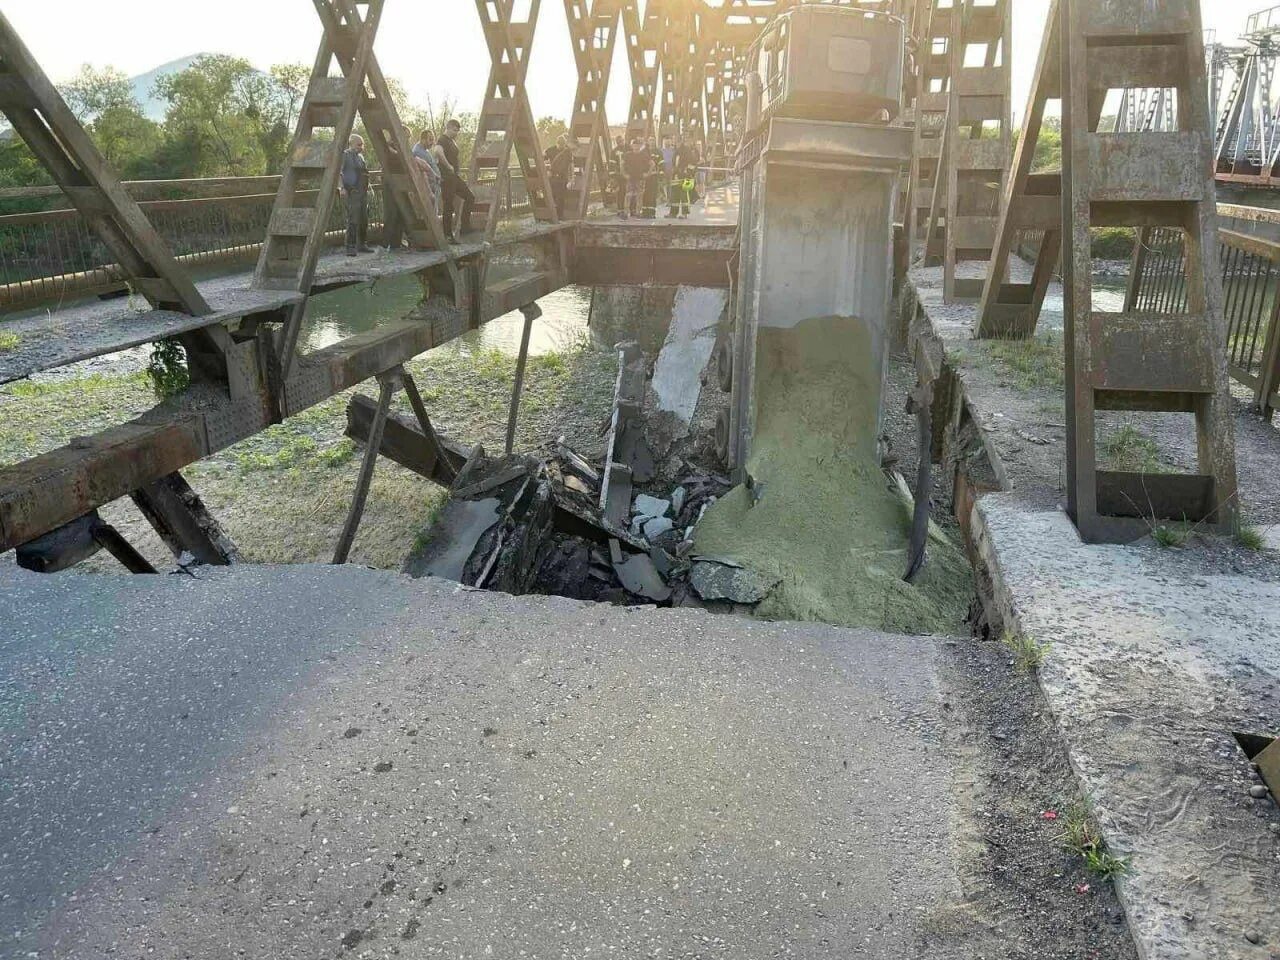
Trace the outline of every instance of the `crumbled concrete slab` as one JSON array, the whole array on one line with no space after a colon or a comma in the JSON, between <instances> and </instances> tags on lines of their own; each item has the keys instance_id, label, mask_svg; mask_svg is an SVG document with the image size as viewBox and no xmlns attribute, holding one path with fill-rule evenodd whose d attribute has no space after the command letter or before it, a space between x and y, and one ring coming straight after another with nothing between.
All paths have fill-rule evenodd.
<instances>
[{"instance_id":1,"label":"crumbled concrete slab","mask_svg":"<svg viewBox=\"0 0 1280 960\"><path fill-rule=\"evenodd\" d=\"M651 383L656 399L654 409L672 414L676 421L687 430L696 409L702 385L701 377L714 349L718 327L728 299L727 288L681 287L677 289L667 336L655 362Z\"/></svg>"},{"instance_id":2,"label":"crumbled concrete slab","mask_svg":"<svg viewBox=\"0 0 1280 960\"><path fill-rule=\"evenodd\" d=\"M633 504L633 511L636 516L650 518L665 516L670 510L672 501L641 493L635 496Z\"/></svg>"},{"instance_id":3,"label":"crumbled concrete slab","mask_svg":"<svg viewBox=\"0 0 1280 960\"><path fill-rule=\"evenodd\" d=\"M432 526L427 542L411 556L404 571L414 576L433 576L461 583L466 564L482 536L499 521L501 502L497 497L480 500L450 499Z\"/></svg>"},{"instance_id":4,"label":"crumbled concrete slab","mask_svg":"<svg viewBox=\"0 0 1280 960\"><path fill-rule=\"evenodd\" d=\"M634 957L977 958L971 929L953 924L965 905L952 855L954 742L937 671L942 642L813 625L773 624L687 611L630 610L551 598L517 598L349 567L239 567L180 577L41 577L0 572L3 791L0 797L0 952L14 956L244 956Z\"/></svg>"},{"instance_id":5,"label":"crumbled concrete slab","mask_svg":"<svg viewBox=\"0 0 1280 960\"><path fill-rule=\"evenodd\" d=\"M1039 677L1087 796L1113 849L1131 858L1131 871L1118 885L1141 956L1153 960L1273 960L1280 949L1280 815L1272 801L1249 796L1257 777L1232 737L1235 731L1280 731L1280 578L1207 573L1192 556L1147 545L1083 545L1064 512L1026 509L1013 494L991 494L978 502L974 526L1008 626L1050 646Z\"/></svg>"},{"instance_id":6,"label":"crumbled concrete slab","mask_svg":"<svg viewBox=\"0 0 1280 960\"><path fill-rule=\"evenodd\" d=\"M781 579L781 575L770 575L746 568L737 564L727 564L709 560L697 560L692 565L689 582L703 600L729 600L736 603L749 604L757 603L764 599Z\"/></svg>"}]
</instances>

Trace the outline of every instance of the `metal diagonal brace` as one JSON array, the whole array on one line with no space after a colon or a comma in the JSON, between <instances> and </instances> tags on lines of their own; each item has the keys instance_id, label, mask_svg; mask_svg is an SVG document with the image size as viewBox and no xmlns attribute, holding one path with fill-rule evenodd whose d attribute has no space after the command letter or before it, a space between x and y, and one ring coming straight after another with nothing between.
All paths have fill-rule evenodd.
<instances>
[{"instance_id":1,"label":"metal diagonal brace","mask_svg":"<svg viewBox=\"0 0 1280 960\"><path fill-rule=\"evenodd\" d=\"M333 564L338 565L346 563L363 514L374 472L392 396L401 382L402 368L398 366L392 370L378 376L380 391L378 404L370 430L350 508L335 550Z\"/></svg>"}]
</instances>

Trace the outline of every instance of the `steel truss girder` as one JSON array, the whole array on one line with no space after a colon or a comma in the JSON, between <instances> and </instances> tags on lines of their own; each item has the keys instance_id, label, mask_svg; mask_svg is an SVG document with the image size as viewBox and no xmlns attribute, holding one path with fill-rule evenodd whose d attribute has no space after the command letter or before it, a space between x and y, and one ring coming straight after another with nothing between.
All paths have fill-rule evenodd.
<instances>
[{"instance_id":1,"label":"steel truss girder","mask_svg":"<svg viewBox=\"0 0 1280 960\"><path fill-rule=\"evenodd\" d=\"M574 104L570 119L573 176L571 180L573 187L567 194L568 210L560 212L568 219L585 218L590 199L593 176L598 176L601 184L608 184L608 165L611 148L609 140L605 103L612 67L614 44L621 14L620 0L565 0L565 7L578 75Z\"/></svg>"},{"instance_id":2,"label":"steel truss girder","mask_svg":"<svg viewBox=\"0 0 1280 960\"><path fill-rule=\"evenodd\" d=\"M1067 401L1067 506L1085 542L1135 539L1155 522L1193 518L1229 531L1236 519L1236 476L1220 274L1216 255L1215 196L1210 167L1209 116L1199 8L1197 0L1126 0L1102 7L1079 0L1054 0L1004 201L993 262L979 307L978 336L1031 336L1061 239L1063 243ZM1091 228L1096 225L1171 226L1185 231L1186 312L1161 314L1093 310ZM1185 411L1195 417L1199 452L1198 475L1151 475L1102 470L1097 465L1097 412L1101 410ZM1177 130L1119 134L1098 129L1108 89L1174 88L1178 95ZM1043 123L1045 102L1053 97L1062 100L1063 168L1060 176L1031 174L1031 161ZM1045 231L1031 285L1004 284L1003 272L1019 230ZM1181 46L1181 56L1169 55L1170 45Z\"/></svg>"}]
</instances>

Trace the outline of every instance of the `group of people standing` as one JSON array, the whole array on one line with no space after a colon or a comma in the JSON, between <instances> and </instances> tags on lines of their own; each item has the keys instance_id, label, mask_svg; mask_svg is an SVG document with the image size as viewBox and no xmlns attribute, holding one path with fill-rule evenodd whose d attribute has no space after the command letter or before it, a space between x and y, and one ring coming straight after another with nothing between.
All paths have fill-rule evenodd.
<instances>
[{"instance_id":1,"label":"group of people standing","mask_svg":"<svg viewBox=\"0 0 1280 960\"><path fill-rule=\"evenodd\" d=\"M433 130L424 129L411 149L412 161L422 171L435 204L441 212L446 240L450 243L458 243L454 227L455 208L461 200L460 232L469 232L475 197L460 171L460 150L457 141L461 124L456 120L449 120L438 140ZM373 250L367 242L369 195L369 172L364 153L364 140L359 134L353 134L343 155L339 189L345 202L347 215L346 252L348 256ZM403 229L397 204L387 203L385 229L388 248L394 249L403 245Z\"/></svg>"},{"instance_id":2,"label":"group of people standing","mask_svg":"<svg viewBox=\"0 0 1280 960\"><path fill-rule=\"evenodd\" d=\"M635 139L628 145L623 136L618 136L614 143L611 191L620 218L655 218L660 204L667 204L669 218L688 218L691 206L697 199L697 171L702 159L698 143L667 135L659 148L656 138Z\"/></svg>"},{"instance_id":3,"label":"group of people standing","mask_svg":"<svg viewBox=\"0 0 1280 960\"><path fill-rule=\"evenodd\" d=\"M660 204L668 206L667 217L686 218L697 197L697 170L702 158L699 144L667 136L659 147L656 138L635 139L628 145L621 134L615 140L611 159L609 193L621 218L655 218ZM421 171L441 216L447 242L458 244L454 223L456 207L461 201L460 233L469 232L475 197L460 171L459 121L450 119L438 139L431 129L422 130L412 148L412 161ZM369 195L369 176L363 137L353 134L343 155L339 190L345 202L347 219L346 255L373 251L367 242ZM564 133L544 153L551 193L558 215L567 216L570 182L574 174L574 141ZM403 242L403 225L396 203L387 203L385 232L389 249L399 248Z\"/></svg>"}]
</instances>

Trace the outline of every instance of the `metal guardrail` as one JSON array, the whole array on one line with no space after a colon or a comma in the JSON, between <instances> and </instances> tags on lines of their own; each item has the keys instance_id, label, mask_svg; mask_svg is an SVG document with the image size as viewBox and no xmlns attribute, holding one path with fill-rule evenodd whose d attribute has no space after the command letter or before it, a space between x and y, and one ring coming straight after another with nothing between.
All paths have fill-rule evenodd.
<instances>
[{"instance_id":1,"label":"metal guardrail","mask_svg":"<svg viewBox=\"0 0 1280 960\"><path fill-rule=\"evenodd\" d=\"M1219 258L1222 270L1225 314L1228 328L1228 366L1232 378L1252 389L1257 408L1269 418L1280 405L1280 211L1219 203ZM1163 313L1175 313L1187 310L1182 231L1170 227L1150 230L1144 246L1136 251L1128 297L1135 309Z\"/></svg>"},{"instance_id":2,"label":"metal guardrail","mask_svg":"<svg viewBox=\"0 0 1280 960\"><path fill-rule=\"evenodd\" d=\"M114 295L127 288L111 253L80 214L69 206L56 185L0 189L0 313L10 313L92 296ZM193 268L252 264L259 254L280 180L278 176L191 180L132 181L124 184L181 262ZM384 205L379 172L373 172L370 213L370 231L381 229ZM331 246L341 243L346 229L342 203L333 204L326 235ZM513 200L517 213L524 196L523 181L513 176ZM45 209L3 212L35 205Z\"/></svg>"}]
</instances>

